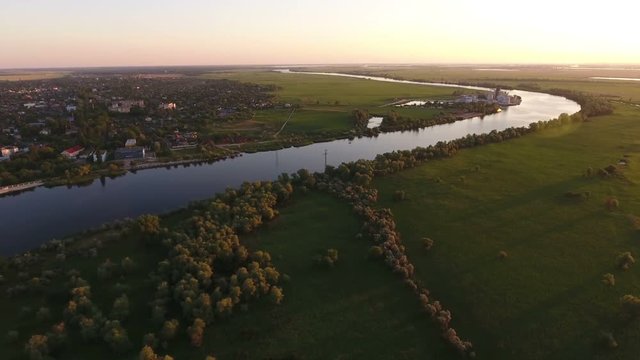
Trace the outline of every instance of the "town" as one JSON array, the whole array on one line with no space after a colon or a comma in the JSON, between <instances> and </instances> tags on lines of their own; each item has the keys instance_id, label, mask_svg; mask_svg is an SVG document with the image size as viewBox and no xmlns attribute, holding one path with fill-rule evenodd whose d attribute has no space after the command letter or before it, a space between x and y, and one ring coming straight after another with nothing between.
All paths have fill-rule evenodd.
<instances>
[{"instance_id":1,"label":"town","mask_svg":"<svg viewBox=\"0 0 640 360\"><path fill-rule=\"evenodd\" d=\"M170 75L82 72L67 77L36 81L0 82L0 186L44 178L61 177L68 179L85 176L93 170L108 169L113 173L133 162L152 162L161 159L179 159L190 150L202 147L212 149L210 156L215 158L225 153L214 145L236 141L232 132L217 131L217 127L239 119L251 118L255 110L273 107L273 87L222 80L211 80L177 74Z\"/></svg>"}]
</instances>

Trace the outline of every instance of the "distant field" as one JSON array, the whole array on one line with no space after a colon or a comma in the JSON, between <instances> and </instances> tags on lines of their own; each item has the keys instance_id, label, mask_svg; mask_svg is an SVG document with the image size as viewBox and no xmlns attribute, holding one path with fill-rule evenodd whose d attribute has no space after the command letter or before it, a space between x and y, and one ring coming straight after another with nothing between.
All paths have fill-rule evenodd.
<instances>
[{"instance_id":1,"label":"distant field","mask_svg":"<svg viewBox=\"0 0 640 360\"><path fill-rule=\"evenodd\" d=\"M232 72L220 72L205 74L205 78L227 79L262 84L272 84L278 87L276 94L278 101L302 106L302 110L295 113L282 134L347 131L353 128L352 111L357 108L368 109L370 113L385 113L392 108L382 108L383 105L402 99L440 99L451 98L454 89L414 85L384 83L368 80L354 79L316 75L286 74L262 71L236 71ZM254 120L273 127L277 131L287 119L290 109L258 111ZM426 110L420 113L412 111L413 115L417 117L432 118L436 112Z\"/></svg>"},{"instance_id":2,"label":"distant field","mask_svg":"<svg viewBox=\"0 0 640 360\"><path fill-rule=\"evenodd\" d=\"M584 124L529 136L517 140L465 150L453 158L434 162L374 182L380 193L380 205L391 207L409 255L416 265L417 274L444 303L451 307L461 333L473 341L481 357L487 359L632 359L640 350L640 322L625 323L621 321L619 299L626 294L640 295L640 266L625 272L616 268L616 255L630 250L636 258L640 255L637 230L633 229L628 216L640 214L640 139L640 109L618 105L615 115L595 118ZM619 178L584 177L584 173L589 166L595 169L616 163L626 154L630 163ZM597 342L600 331L612 331L621 347L613 352L600 352ZM609 195L620 201L620 209L609 213L602 204ZM565 192L590 192L591 198L583 202L566 198ZM614 273L616 286L610 289L600 282L604 273ZM423 250L421 240L425 236L435 239L435 248L428 254ZM393 192L399 189L406 191L407 200L398 203L391 200ZM498 260L498 251L508 252L506 261Z\"/></svg>"},{"instance_id":3,"label":"distant field","mask_svg":"<svg viewBox=\"0 0 640 360\"><path fill-rule=\"evenodd\" d=\"M631 100L635 102L640 102L640 85L636 82L608 80L594 80L590 77L617 77L640 78L640 68L619 70L615 69L596 69L588 68L582 69L576 68L572 69L549 66L516 66L512 67L498 66L414 66L356 67L344 67L312 68L316 71L353 72L364 72L371 73L381 76L385 75L403 79L442 82L467 82L476 83L480 82L497 83L517 87L522 84L538 86L542 89L561 88L588 92L619 97L624 100ZM498 68L503 70L490 70Z\"/></svg>"},{"instance_id":4,"label":"distant field","mask_svg":"<svg viewBox=\"0 0 640 360\"><path fill-rule=\"evenodd\" d=\"M0 81L18 81L41 80L59 78L65 76L69 74L68 72L41 72L37 71L31 72L21 72L1 71L0 69Z\"/></svg>"}]
</instances>

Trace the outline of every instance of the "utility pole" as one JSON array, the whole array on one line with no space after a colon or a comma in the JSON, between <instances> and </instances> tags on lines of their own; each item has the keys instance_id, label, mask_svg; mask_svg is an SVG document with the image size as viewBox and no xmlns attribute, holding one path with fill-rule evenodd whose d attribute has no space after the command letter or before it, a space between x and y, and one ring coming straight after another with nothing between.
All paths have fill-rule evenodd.
<instances>
[{"instance_id":1,"label":"utility pole","mask_svg":"<svg viewBox=\"0 0 640 360\"><path fill-rule=\"evenodd\" d=\"M324 151L324 160L325 170L327 166L327 155L328 151L326 148Z\"/></svg>"}]
</instances>

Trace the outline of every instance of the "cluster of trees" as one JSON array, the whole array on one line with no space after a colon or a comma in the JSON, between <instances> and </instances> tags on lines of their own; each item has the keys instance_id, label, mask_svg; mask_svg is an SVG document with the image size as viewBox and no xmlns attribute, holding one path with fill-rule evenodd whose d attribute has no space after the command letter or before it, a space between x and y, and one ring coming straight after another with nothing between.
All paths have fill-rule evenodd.
<instances>
[{"instance_id":1,"label":"cluster of trees","mask_svg":"<svg viewBox=\"0 0 640 360\"><path fill-rule=\"evenodd\" d=\"M582 92L555 88L548 91L547 92L553 95L562 96L574 101L581 105L581 113L587 117L613 114L613 106L606 98Z\"/></svg>"},{"instance_id":2,"label":"cluster of trees","mask_svg":"<svg viewBox=\"0 0 640 360\"><path fill-rule=\"evenodd\" d=\"M354 124L357 129L363 129L367 127L370 117L369 112L366 110L357 109L353 111L353 114Z\"/></svg>"},{"instance_id":3,"label":"cluster of trees","mask_svg":"<svg viewBox=\"0 0 640 360\"><path fill-rule=\"evenodd\" d=\"M51 355L55 354L63 348L67 341L67 334L64 321L59 323L54 324L46 334L36 334L31 336L25 345L24 349L25 353L30 360L42 360L49 359Z\"/></svg>"},{"instance_id":4,"label":"cluster of trees","mask_svg":"<svg viewBox=\"0 0 640 360\"><path fill-rule=\"evenodd\" d=\"M294 185L314 188L331 194L350 203L355 214L363 220L362 232L355 237L361 238L365 237L371 239L374 244L369 250L369 255L374 258L381 258L392 271L399 275L420 300L429 316L441 326L443 338L461 353L470 356L475 356L472 344L461 339L450 325L451 313L442 307L441 303L429 299L429 291L419 284L414 275L414 266L409 260L405 252L405 248L400 239L392 213L389 209L379 209L375 207L378 196L377 190L367 186L373 177L383 173L376 171L376 160L372 161L359 160L355 162L343 164L336 168L332 167L327 167L324 173L309 174L305 172L299 172L293 181ZM324 255L319 256L317 261L323 262L331 259L330 250ZM404 168L401 164L397 170ZM389 156L393 158L397 152Z\"/></svg>"},{"instance_id":5,"label":"cluster of trees","mask_svg":"<svg viewBox=\"0 0 640 360\"><path fill-rule=\"evenodd\" d=\"M329 249L324 252L315 256L314 259L314 263L318 266L330 268L333 267L338 260L338 250L334 249Z\"/></svg>"},{"instance_id":6,"label":"cluster of trees","mask_svg":"<svg viewBox=\"0 0 640 360\"><path fill-rule=\"evenodd\" d=\"M54 148L47 146L31 146L29 152L13 155L10 161L6 161L0 162L0 186L8 185L35 180L41 178L46 178L58 176L63 176L67 173L72 174L78 172L80 167L61 155Z\"/></svg>"},{"instance_id":7,"label":"cluster of trees","mask_svg":"<svg viewBox=\"0 0 640 360\"><path fill-rule=\"evenodd\" d=\"M151 315L154 322L163 325L159 336L165 343L175 337L179 328L178 318L168 319L173 309L180 309L179 317L190 325L185 329L192 345L196 347L201 346L206 328L216 319L230 317L236 308L246 309L249 302L259 298L266 298L277 305L283 301L284 295L280 286L281 274L272 264L270 253L263 251L251 251L241 244L237 234L250 232L279 214L275 207L290 198L293 188L288 176L283 176L279 181L244 183L238 190L228 189L211 200L194 204L192 208L194 215L175 231L160 228L157 221L151 216L146 216L138 221L135 231L143 232L162 243L168 250L168 258L160 262L154 275L157 285L156 293L151 304ZM153 351L154 345L152 341L149 345Z\"/></svg>"}]
</instances>

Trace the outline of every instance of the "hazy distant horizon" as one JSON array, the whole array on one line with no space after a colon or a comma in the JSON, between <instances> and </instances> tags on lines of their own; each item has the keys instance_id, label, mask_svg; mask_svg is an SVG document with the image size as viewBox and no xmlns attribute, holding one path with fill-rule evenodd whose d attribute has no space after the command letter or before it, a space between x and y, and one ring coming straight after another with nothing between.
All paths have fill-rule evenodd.
<instances>
[{"instance_id":1,"label":"hazy distant horizon","mask_svg":"<svg viewBox=\"0 0 640 360\"><path fill-rule=\"evenodd\" d=\"M63 66L8 68L0 67L0 71L4 72L17 71L49 71L53 70L62 71L101 69L152 69L156 68L163 69L197 68L254 68L303 67L337 67L350 66L368 68L366 67L421 66L448 67L490 67L482 70L492 70L493 67L512 67L516 68L529 67L564 67L568 69L586 69L600 68L614 70L640 70L640 63L459 63L451 62L449 63L309 63L303 64L299 63L263 64L194 64L130 65L108 65L86 66Z\"/></svg>"}]
</instances>

